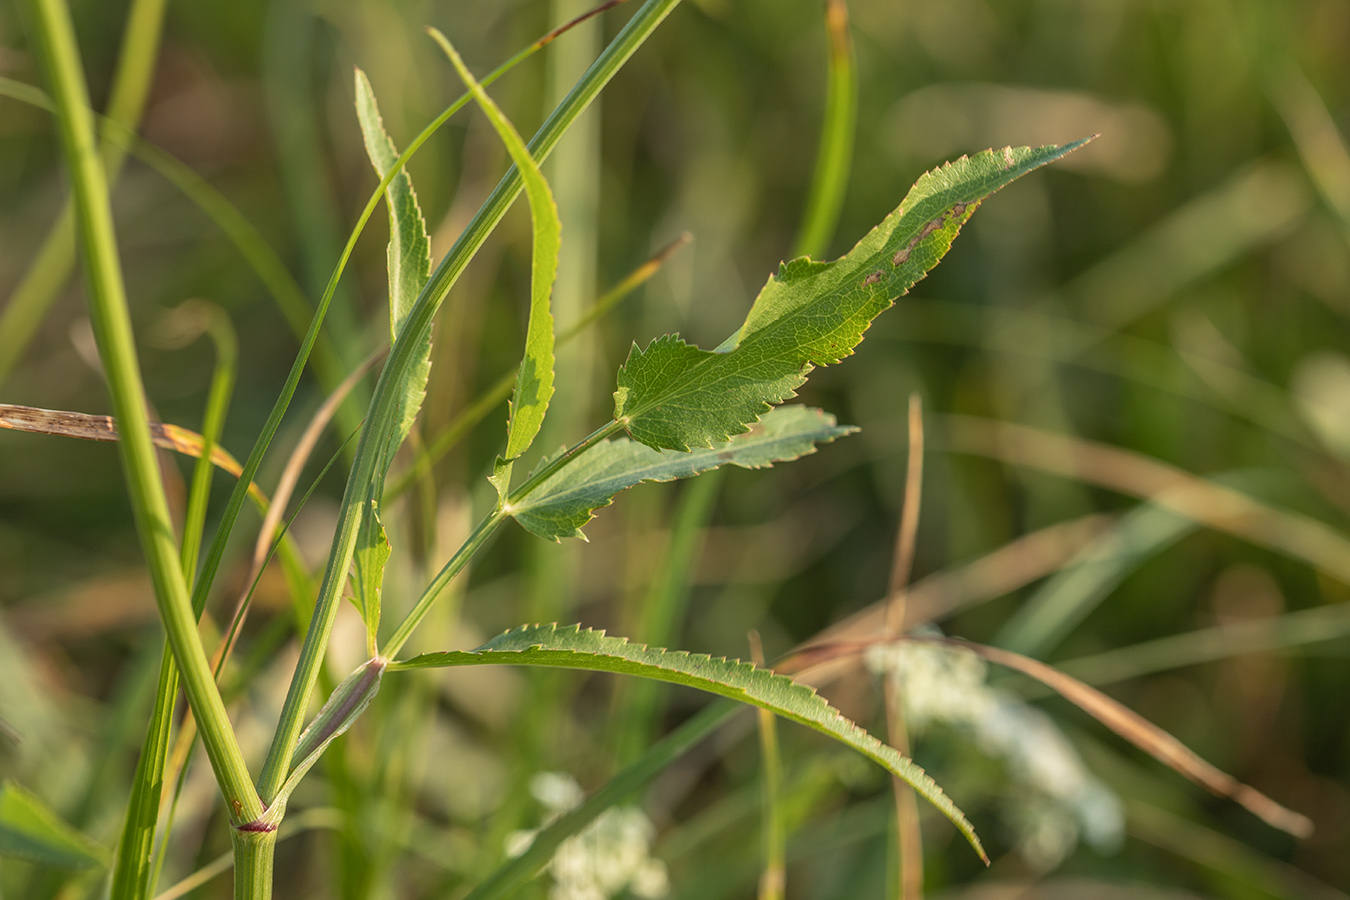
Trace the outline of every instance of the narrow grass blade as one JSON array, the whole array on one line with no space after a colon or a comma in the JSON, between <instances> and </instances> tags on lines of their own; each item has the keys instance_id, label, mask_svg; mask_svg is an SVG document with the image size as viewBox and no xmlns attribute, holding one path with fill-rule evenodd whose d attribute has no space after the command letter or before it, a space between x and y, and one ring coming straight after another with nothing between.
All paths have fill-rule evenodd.
<instances>
[{"instance_id":1,"label":"narrow grass blade","mask_svg":"<svg viewBox=\"0 0 1350 900\"><path fill-rule=\"evenodd\" d=\"M684 489L674 515L665 552L642 603L634 638L644 643L666 646L679 642L678 632L685 615L704 534L721 490L721 469L700 476ZM651 741L664 708L660 698L661 684L646 679L622 680L615 688L615 758L621 764L636 758Z\"/></svg>"},{"instance_id":2,"label":"narrow grass blade","mask_svg":"<svg viewBox=\"0 0 1350 900\"><path fill-rule=\"evenodd\" d=\"M1308 818L1286 808L1262 793L1214 767L1171 735L1105 694L1045 663L1007 650L953 638L908 635L894 640L943 646L968 650L983 659L1033 678L1080 708L1124 739L1175 771L1218 796L1231 798L1268 824L1297 837L1306 838L1312 834L1313 824ZM801 662L809 656L812 662L856 656L879 643L885 643L884 639L817 646L796 657Z\"/></svg>"},{"instance_id":3,"label":"narrow grass blade","mask_svg":"<svg viewBox=\"0 0 1350 900\"><path fill-rule=\"evenodd\" d=\"M670 334L641 349L634 347L618 376L613 416L633 438L653 448L683 450L707 446L741 433L774 405L792 397L814 366L834 364L851 354L871 322L940 261L967 220L986 197L1025 174L1084 145L1083 141L1066 145L989 151L948 163L920 177L899 207L841 259L825 263L801 258L782 265L763 288L740 329L715 351L704 351Z\"/></svg>"},{"instance_id":4,"label":"narrow grass blade","mask_svg":"<svg viewBox=\"0 0 1350 900\"><path fill-rule=\"evenodd\" d=\"M1082 551L1070 565L1055 574L1018 608L991 643L1020 654L1041 657L1054 647L1143 561L1195 530L1195 523L1190 519L1151 504L1145 504L1123 516L1117 524Z\"/></svg>"},{"instance_id":5,"label":"narrow grass blade","mask_svg":"<svg viewBox=\"0 0 1350 900\"><path fill-rule=\"evenodd\" d=\"M1052 574L1066 565L1108 529L1111 519L1098 514L1090 515L1049 526L1016 539L973 560L927 577L914 584L907 593L905 630L926 622L939 621L961 610L1005 595ZM810 639L801 650L806 654L813 646L843 641L863 640L882 632L890 598L884 597L851 616L827 628ZM777 672L794 673L803 670L780 659L775 665ZM819 685L824 681L813 672L811 682Z\"/></svg>"},{"instance_id":6,"label":"narrow grass blade","mask_svg":"<svg viewBox=\"0 0 1350 900\"><path fill-rule=\"evenodd\" d=\"M804 219L793 256L823 257L835 232L848 185L857 115L858 97L857 70L849 26L846 0L826 0L825 15L828 43L828 76L825 110L819 146Z\"/></svg>"},{"instance_id":7,"label":"narrow grass blade","mask_svg":"<svg viewBox=\"0 0 1350 900\"><path fill-rule=\"evenodd\" d=\"M761 821L763 856L763 868L758 887L758 900L782 900L785 892L785 859L786 829L780 796L782 777L782 762L778 738L776 717L767 709L757 709L762 764ZM760 668L765 667L759 632L751 631L750 636L753 663Z\"/></svg>"},{"instance_id":8,"label":"narrow grass blade","mask_svg":"<svg viewBox=\"0 0 1350 900\"><path fill-rule=\"evenodd\" d=\"M6 780L0 787L0 857L15 858L46 865L67 868L86 868L106 864L108 856L106 851L63 821L35 796L12 781Z\"/></svg>"},{"instance_id":9,"label":"narrow grass blade","mask_svg":"<svg viewBox=\"0 0 1350 900\"><path fill-rule=\"evenodd\" d=\"M983 859L984 852L970 822L921 768L855 725L810 688L752 664L629 643L626 639L606 636L602 631L552 625L526 626L502 634L473 651L457 651L425 654L389 665L390 671L488 664L533 665L594 670L640 676L696 688L766 709L825 734L865 755L905 781L954 823Z\"/></svg>"},{"instance_id":10,"label":"narrow grass blade","mask_svg":"<svg viewBox=\"0 0 1350 900\"><path fill-rule=\"evenodd\" d=\"M1073 437L1015 424L951 414L946 417L947 450L976 454L1094 484L1146 499L1184 517L1302 561L1345 584L1350 584L1350 540L1320 521L1266 504L1234 489L1194 475L1143 454Z\"/></svg>"},{"instance_id":11,"label":"narrow grass blade","mask_svg":"<svg viewBox=\"0 0 1350 900\"><path fill-rule=\"evenodd\" d=\"M395 343L409 312L429 277L431 266L430 241L409 173L405 168L396 173L386 189L386 203L389 215L390 238L387 250L390 316L390 344ZM399 157L397 148L385 130L373 90L364 73L358 68L355 72L356 109L367 153L378 177L382 180L392 171ZM386 452L385 469L411 429L423 402L431 365L431 344L429 332L423 339L401 403L399 423Z\"/></svg>"},{"instance_id":12,"label":"narrow grass blade","mask_svg":"<svg viewBox=\"0 0 1350 900\"><path fill-rule=\"evenodd\" d=\"M67 200L53 225L0 315L0 384L4 381L17 362L61 287L69 277L75 262L74 200ZM154 72L167 0L135 0L128 13L107 106L107 119L132 130L141 117ZM109 184L116 184L125 156L125 148L105 138L99 150Z\"/></svg>"},{"instance_id":13,"label":"narrow grass blade","mask_svg":"<svg viewBox=\"0 0 1350 900\"><path fill-rule=\"evenodd\" d=\"M468 70L450 42L438 31L430 28L430 33L446 54L501 138L522 178L530 209L533 227L531 293L525 351L516 380L503 461L508 465L527 450L540 430L554 389L555 335L550 300L557 269L561 243L561 226L555 201L541 170L515 128ZM501 472L496 474L499 496L504 499L509 489L509 472L507 468L504 479Z\"/></svg>"},{"instance_id":14,"label":"narrow grass blade","mask_svg":"<svg viewBox=\"0 0 1350 900\"><path fill-rule=\"evenodd\" d=\"M222 309L211 306L202 311L207 318L206 330L215 345L216 360L203 417L201 447L196 457L182 535L180 557L184 575L191 587L193 581L205 523L215 453L233 392L237 362L237 341L233 327Z\"/></svg>"},{"instance_id":15,"label":"narrow grass blade","mask_svg":"<svg viewBox=\"0 0 1350 900\"><path fill-rule=\"evenodd\" d=\"M735 703L719 702L709 706L649 748L636 760L575 809L564 814L541 830L523 853L508 860L470 892L464 900L496 900L510 896L545 867L564 841L581 831L607 809L626 799L661 773L673 762L730 719L741 708Z\"/></svg>"},{"instance_id":16,"label":"narrow grass blade","mask_svg":"<svg viewBox=\"0 0 1350 900\"><path fill-rule=\"evenodd\" d=\"M1285 62L1285 67L1268 81L1267 90L1275 107L1285 122L1304 165L1327 205L1337 214L1345 234L1350 240L1350 149L1325 101L1292 59Z\"/></svg>"},{"instance_id":17,"label":"narrow grass blade","mask_svg":"<svg viewBox=\"0 0 1350 900\"><path fill-rule=\"evenodd\" d=\"M830 442L857 429L836 425L833 417L819 410L801 406L789 406L767 413L752 432L709 448L685 452L658 450L621 437L595 445L519 500L514 500L505 510L525 528L538 536L558 541L565 537L584 537L580 529L592 518L595 509L609 505L617 494L644 481L669 481L693 476L726 464L749 468L764 468L776 462L793 460L814 452L816 443ZM541 470L553 463L555 456L540 463Z\"/></svg>"},{"instance_id":18,"label":"narrow grass blade","mask_svg":"<svg viewBox=\"0 0 1350 900\"><path fill-rule=\"evenodd\" d=\"M1350 636L1350 604L1337 603L1277 616L1185 632L1064 662L1056 667L1083 682L1095 685L1110 684L1150 674L1248 654L1284 650L1321 642L1344 640Z\"/></svg>"},{"instance_id":19,"label":"narrow grass blade","mask_svg":"<svg viewBox=\"0 0 1350 900\"><path fill-rule=\"evenodd\" d=\"M170 649L164 646L150 720L136 767L114 864L110 900L143 900L152 891L153 846L164 783L173 716L178 699L178 671Z\"/></svg>"},{"instance_id":20,"label":"narrow grass blade","mask_svg":"<svg viewBox=\"0 0 1350 900\"><path fill-rule=\"evenodd\" d=\"M117 423L113 417L0 403L0 428L104 442L116 442L120 439ZM206 451L207 442L202 435L176 425L152 422L149 425L152 441L155 446L200 459ZM242 468L235 458L218 445L213 445L209 452L211 464L237 478L242 475ZM249 493L262 504L268 503L266 497L255 484L250 484Z\"/></svg>"},{"instance_id":21,"label":"narrow grass blade","mask_svg":"<svg viewBox=\"0 0 1350 900\"><path fill-rule=\"evenodd\" d=\"M1172 736L1110 697L1048 665L1027 657L997 648L957 641L948 642L971 650L983 658L1036 679L1082 709L1120 736L1179 773L1217 795L1231 798L1268 824L1298 837L1309 837L1314 827L1309 819L1282 806L1260 792L1212 766Z\"/></svg>"}]
</instances>

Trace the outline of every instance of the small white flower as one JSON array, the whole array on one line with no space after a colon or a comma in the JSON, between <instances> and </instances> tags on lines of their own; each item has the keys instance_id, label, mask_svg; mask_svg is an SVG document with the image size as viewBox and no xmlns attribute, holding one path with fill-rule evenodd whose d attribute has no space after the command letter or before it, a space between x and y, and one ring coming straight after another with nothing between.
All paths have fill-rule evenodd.
<instances>
[{"instance_id":1,"label":"small white flower","mask_svg":"<svg viewBox=\"0 0 1350 900\"><path fill-rule=\"evenodd\" d=\"M655 828L643 812L635 807L615 807L605 811L579 833L562 842L547 868L554 881L549 893L550 900L607 900L627 889L644 900L661 900L669 891L668 873L663 862L650 856L650 845L655 835ZM530 781L530 791L547 812L545 825L581 803L584 794L571 776L557 773L537 773ZM507 837L506 847L508 854L514 856L524 852L536 837L538 830L516 831Z\"/></svg>"},{"instance_id":2,"label":"small white flower","mask_svg":"<svg viewBox=\"0 0 1350 900\"><path fill-rule=\"evenodd\" d=\"M985 662L970 651L955 647L900 642L872 646L864 658L870 670L891 679L905 710L907 725L918 733L936 723L968 732L983 754L1003 761L1013 782L1027 789L1008 805L1004 815L1017 834L1017 850L1030 865L1044 872L1058 864L1082 838L1098 850L1110 851L1119 845L1125 824L1120 799L1088 771L1074 748L1048 715L1012 695L987 686Z\"/></svg>"},{"instance_id":3,"label":"small white flower","mask_svg":"<svg viewBox=\"0 0 1350 900\"><path fill-rule=\"evenodd\" d=\"M584 798L584 793L578 784L569 774L550 772L538 772L531 777L529 785L530 792L541 805L550 812L556 814L569 811L579 805Z\"/></svg>"}]
</instances>

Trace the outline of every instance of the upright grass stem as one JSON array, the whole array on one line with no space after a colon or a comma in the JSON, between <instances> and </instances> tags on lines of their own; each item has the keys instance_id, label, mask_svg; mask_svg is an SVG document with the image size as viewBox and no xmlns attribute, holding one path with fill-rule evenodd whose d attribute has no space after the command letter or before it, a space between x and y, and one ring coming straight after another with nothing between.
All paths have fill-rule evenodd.
<instances>
[{"instance_id":1,"label":"upright grass stem","mask_svg":"<svg viewBox=\"0 0 1350 900\"><path fill-rule=\"evenodd\" d=\"M238 821L249 821L264 810L253 786L198 637L187 584L182 571L149 428L149 422L118 255L104 168L98 152L70 14L61 0L29 0L34 36L58 111L57 124L72 183L80 247L85 269L90 312L121 437L119 444L134 517L153 582L157 604L177 663L182 671L189 702L197 718L211 765Z\"/></svg>"},{"instance_id":2,"label":"upright grass stem","mask_svg":"<svg viewBox=\"0 0 1350 900\"><path fill-rule=\"evenodd\" d=\"M10 374L69 274L75 260L75 232L73 200L68 199L0 317L0 384ZM107 109L107 119L129 130L140 119L154 70L167 0L136 0L129 10ZM105 139L100 150L109 185L115 183L126 155L125 147Z\"/></svg>"}]
</instances>

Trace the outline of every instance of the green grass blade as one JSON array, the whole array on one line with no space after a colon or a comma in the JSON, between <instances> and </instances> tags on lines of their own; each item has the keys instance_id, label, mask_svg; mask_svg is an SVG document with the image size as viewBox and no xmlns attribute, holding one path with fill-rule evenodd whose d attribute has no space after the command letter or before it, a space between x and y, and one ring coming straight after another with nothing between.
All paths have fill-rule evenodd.
<instances>
[{"instance_id":1,"label":"green grass blade","mask_svg":"<svg viewBox=\"0 0 1350 900\"><path fill-rule=\"evenodd\" d=\"M11 372L61 287L69 276L75 260L74 205L68 200L0 316L0 384ZM129 10L107 108L107 118L130 130L140 120L155 67L167 0L135 0ZM100 150L109 185L115 184L125 157L125 148L105 139Z\"/></svg>"},{"instance_id":2,"label":"green grass blade","mask_svg":"<svg viewBox=\"0 0 1350 900\"><path fill-rule=\"evenodd\" d=\"M757 712L762 764L761 801L761 821L763 856L763 868L758 887L758 900L783 900L785 892L786 822L781 798L782 788L782 762L778 738L776 716L761 707ZM753 660L758 667L763 665L762 645L758 631L751 631L750 637Z\"/></svg>"},{"instance_id":3,"label":"green grass blade","mask_svg":"<svg viewBox=\"0 0 1350 900\"><path fill-rule=\"evenodd\" d=\"M715 351L705 351L669 334L640 349L635 346L618 376L614 415L633 438L653 448L682 450L709 446L742 432L773 405L792 397L813 367L835 363L852 353L870 322L939 262L968 218L986 197L1025 174L1082 146L1083 140L1068 145L988 151L948 163L920 177L900 206L845 256L828 264L801 258L782 265L760 293L740 330Z\"/></svg>"},{"instance_id":4,"label":"green grass blade","mask_svg":"<svg viewBox=\"0 0 1350 900\"><path fill-rule=\"evenodd\" d=\"M178 672L170 649L166 646L163 652L150 721L136 768L114 863L110 900L143 900L152 892L153 847L169 748L173 715L178 697Z\"/></svg>"},{"instance_id":5,"label":"green grass blade","mask_svg":"<svg viewBox=\"0 0 1350 900\"><path fill-rule=\"evenodd\" d=\"M72 184L91 316L121 437L119 448L135 521L154 586L155 598L177 663L183 672L188 698L201 728L204 744L222 791L236 806L236 819L247 822L263 811L197 635L189 592L179 562L166 500L151 439L149 421L118 254L104 169L95 151L93 123L70 15L60 0L33 0L34 42L39 47L58 111L57 122Z\"/></svg>"},{"instance_id":6,"label":"green grass blade","mask_svg":"<svg viewBox=\"0 0 1350 900\"><path fill-rule=\"evenodd\" d=\"M826 105L819 147L803 223L793 255L822 258L828 250L840 216L849 179L858 105L857 69L849 27L846 0L828 0L826 7L826 23L829 41Z\"/></svg>"},{"instance_id":7,"label":"green grass blade","mask_svg":"<svg viewBox=\"0 0 1350 900\"><path fill-rule=\"evenodd\" d=\"M1156 673L1250 654L1288 650L1315 643L1344 640L1350 636L1350 607L1342 602L1281 615L1256 619L1180 633L1056 664L1058 669L1077 679L1092 685L1111 684Z\"/></svg>"},{"instance_id":8,"label":"green grass blade","mask_svg":"<svg viewBox=\"0 0 1350 900\"><path fill-rule=\"evenodd\" d=\"M548 865L562 842L578 833L605 811L633 794L666 769L669 765L731 718L740 708L736 703L718 702L705 709L648 749L636 760L575 809L566 813L541 830L523 853L506 861L467 896L464 900L497 900L511 895Z\"/></svg>"},{"instance_id":9,"label":"green grass blade","mask_svg":"<svg viewBox=\"0 0 1350 900\"><path fill-rule=\"evenodd\" d=\"M1041 658L1056 645L1142 562L1196 529L1196 523L1174 512L1148 503L1125 515L1113 528L1090 545L1067 567L1059 571L1035 592L1006 623L992 644L1025 655Z\"/></svg>"},{"instance_id":10,"label":"green grass blade","mask_svg":"<svg viewBox=\"0 0 1350 900\"><path fill-rule=\"evenodd\" d=\"M522 188L522 180L514 167L500 182L433 273L405 323L402 338L394 346L379 378L339 513L339 519L314 613L259 783L263 797L274 796L284 780L324 654L344 580L355 550L360 509L369 495L375 472L377 447L382 447L393 428L396 402L414 362L413 347L423 334L429 334L434 316L454 283L503 217ZM569 127L677 4L680 0L649 0L634 15L569 94L543 124L529 146L536 162L546 157ZM406 636L401 625L397 635Z\"/></svg>"},{"instance_id":11,"label":"green grass blade","mask_svg":"<svg viewBox=\"0 0 1350 900\"><path fill-rule=\"evenodd\" d=\"M86 868L105 864L108 856L106 851L63 821L35 796L8 779L0 787L0 857L16 858L51 866L70 868Z\"/></svg>"},{"instance_id":12,"label":"green grass blade","mask_svg":"<svg viewBox=\"0 0 1350 900\"><path fill-rule=\"evenodd\" d=\"M224 311L211 306L205 313L209 318L207 333L215 344L216 361L203 418L201 451L194 467L181 543L180 558L184 576L192 586L204 528L213 470L213 453L218 444L234 386L237 363L237 342L234 330ZM196 615L201 616L202 609L195 609Z\"/></svg>"},{"instance_id":13,"label":"green grass blade","mask_svg":"<svg viewBox=\"0 0 1350 900\"><path fill-rule=\"evenodd\" d=\"M726 464L749 468L763 468L778 462L793 460L814 452L816 443L828 442L857 430L849 426L838 426L831 415L805 406L787 406L766 414L752 433L707 449L684 452L658 450L621 438L596 444L525 496L512 500L506 511L533 534L557 541L565 537L584 537L580 529L592 518L595 509L609 505L617 494L644 481L669 481L693 476ZM542 469L554 462L550 458L540 463Z\"/></svg>"},{"instance_id":14,"label":"green grass blade","mask_svg":"<svg viewBox=\"0 0 1350 900\"><path fill-rule=\"evenodd\" d=\"M561 242L561 224L553 195L537 163L512 124L473 77L449 41L438 31L431 29L430 34L440 45L502 140L522 178L530 209L533 228L531 278L531 298L524 355L516 379L509 420L504 462L508 466L528 449L541 428L554 388L555 339L551 295L557 271ZM497 474L499 495L504 499L509 489L508 469Z\"/></svg>"},{"instance_id":15,"label":"green grass blade","mask_svg":"<svg viewBox=\"0 0 1350 900\"><path fill-rule=\"evenodd\" d=\"M721 490L723 470L718 469L698 478L684 490L674 515L665 552L641 605L635 639L660 646L668 646L678 642L678 631L685 615L704 534ZM616 685L615 704L616 714L615 759L621 764L636 758L652 739L664 708L659 695L661 685L644 679L624 681Z\"/></svg>"},{"instance_id":16,"label":"green grass blade","mask_svg":"<svg viewBox=\"0 0 1350 900\"><path fill-rule=\"evenodd\" d=\"M907 782L955 824L983 859L985 854L970 822L922 769L854 724L810 688L752 664L629 643L626 639L606 636L602 631L552 625L526 626L504 633L474 650L423 654L388 666L392 670L490 664L529 665L584 669L639 676L692 687L763 708L841 741Z\"/></svg>"}]
</instances>

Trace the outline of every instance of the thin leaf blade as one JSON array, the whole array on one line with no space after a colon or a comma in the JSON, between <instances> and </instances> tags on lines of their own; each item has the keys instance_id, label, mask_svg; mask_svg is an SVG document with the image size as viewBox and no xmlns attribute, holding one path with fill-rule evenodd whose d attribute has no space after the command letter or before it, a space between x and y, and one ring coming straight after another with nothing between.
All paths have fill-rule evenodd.
<instances>
[{"instance_id":1,"label":"thin leaf blade","mask_svg":"<svg viewBox=\"0 0 1350 900\"><path fill-rule=\"evenodd\" d=\"M822 411L802 406L785 406L767 413L752 432L709 448L685 452L655 449L621 437L595 445L513 505L510 511L515 520L533 534L556 541L568 537L584 537L580 529L591 519L596 509L609 505L617 494L644 481L668 481L690 477L726 464L758 469L813 453L817 446L858 430L850 426L838 426L833 416Z\"/></svg>"},{"instance_id":2,"label":"thin leaf blade","mask_svg":"<svg viewBox=\"0 0 1350 900\"><path fill-rule=\"evenodd\" d=\"M506 449L493 480L503 498L509 486L509 465L529 448L541 428L554 388L555 335L551 304L551 294L556 275L561 244L561 223L551 189L525 143L510 121L471 74L449 41L438 31L431 29L430 34L440 45L500 137L522 177L533 223L531 294L525 349L511 402Z\"/></svg>"},{"instance_id":3,"label":"thin leaf blade","mask_svg":"<svg viewBox=\"0 0 1350 900\"><path fill-rule=\"evenodd\" d=\"M107 851L66 823L34 795L9 779L0 786L0 857L9 857L62 868L87 868L107 863Z\"/></svg>"},{"instance_id":4,"label":"thin leaf blade","mask_svg":"<svg viewBox=\"0 0 1350 900\"><path fill-rule=\"evenodd\" d=\"M592 670L639 676L692 687L763 708L828 735L862 753L910 785L951 820L983 858L987 859L977 836L966 817L921 768L853 723L811 688L750 663L651 647L608 636L602 631L573 626L537 625L521 627L504 633L472 651L455 651L425 654L389 665L392 670L491 664L532 665Z\"/></svg>"},{"instance_id":5,"label":"thin leaf blade","mask_svg":"<svg viewBox=\"0 0 1350 900\"><path fill-rule=\"evenodd\" d=\"M936 266L979 203L1001 187L1083 145L1081 141L1062 146L992 150L944 164L920 177L899 207L843 257L832 262L816 262L804 257L787 262L766 283L740 330L714 351L704 351L672 335L657 339L645 349L634 347L618 376L614 415L633 438L653 448L683 450L706 447L741 433L774 405L792 397L815 366L833 364L851 354L873 319Z\"/></svg>"}]
</instances>

